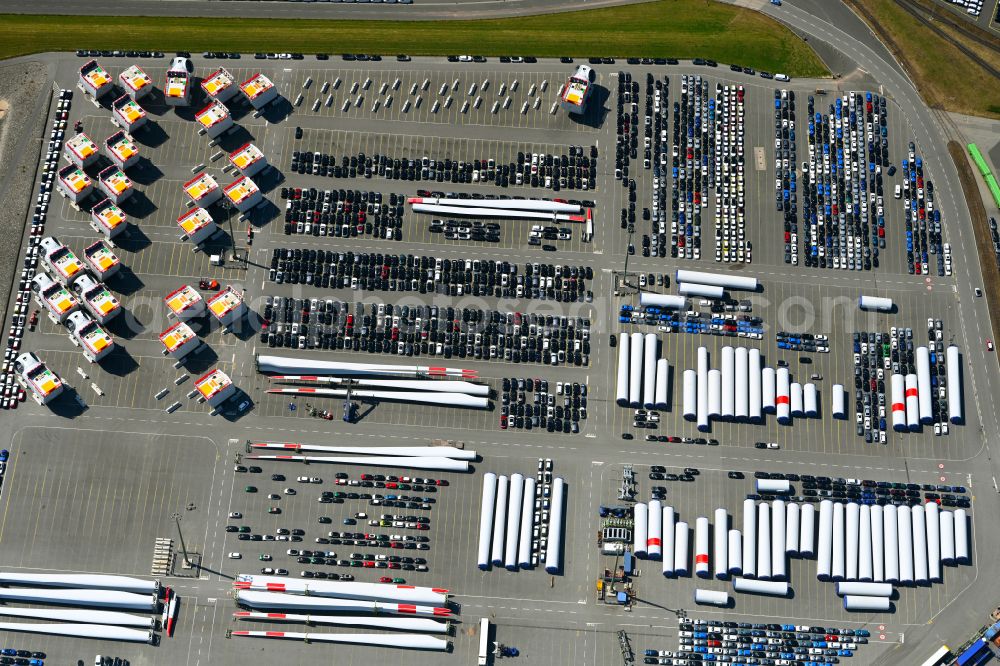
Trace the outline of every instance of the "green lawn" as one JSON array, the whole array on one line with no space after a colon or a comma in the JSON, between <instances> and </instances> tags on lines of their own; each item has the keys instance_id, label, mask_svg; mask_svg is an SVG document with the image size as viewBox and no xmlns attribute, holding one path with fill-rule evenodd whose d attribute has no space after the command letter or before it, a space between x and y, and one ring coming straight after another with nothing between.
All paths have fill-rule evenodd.
<instances>
[{"instance_id":1,"label":"green lawn","mask_svg":"<svg viewBox=\"0 0 1000 666\"><path fill-rule=\"evenodd\" d=\"M0 25L0 59L38 52L84 49L133 49L174 51L279 51L432 55L458 54L560 56L633 56L691 58L704 57L724 63L736 63L795 76L825 76L829 72L807 45L779 24L758 13L709 0L657 0L646 4L509 19L429 22L242 19L230 22L217 19L75 16L4 15Z\"/></svg>"}]
</instances>

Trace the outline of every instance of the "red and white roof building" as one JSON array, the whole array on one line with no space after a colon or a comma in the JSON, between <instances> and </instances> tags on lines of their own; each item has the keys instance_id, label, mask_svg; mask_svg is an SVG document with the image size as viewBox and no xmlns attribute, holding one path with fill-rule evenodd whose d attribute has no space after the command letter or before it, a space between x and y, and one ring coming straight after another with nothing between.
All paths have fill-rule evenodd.
<instances>
[{"instance_id":1,"label":"red and white roof building","mask_svg":"<svg viewBox=\"0 0 1000 666\"><path fill-rule=\"evenodd\" d=\"M170 315L181 321L185 321L199 316L205 312L206 308L206 304L200 293L193 287L189 285L185 285L172 292L164 299Z\"/></svg>"},{"instance_id":2,"label":"red and white roof building","mask_svg":"<svg viewBox=\"0 0 1000 666\"><path fill-rule=\"evenodd\" d=\"M231 286L227 287L208 299L207 305L209 310L222 326L228 328L241 319L247 311L242 295Z\"/></svg>"},{"instance_id":3,"label":"red and white roof building","mask_svg":"<svg viewBox=\"0 0 1000 666\"><path fill-rule=\"evenodd\" d=\"M217 368L210 371L195 381L195 387L201 395L203 400L214 408L218 406L233 396L236 392L236 388L229 377L223 372Z\"/></svg>"},{"instance_id":4,"label":"red and white roof building","mask_svg":"<svg viewBox=\"0 0 1000 666\"><path fill-rule=\"evenodd\" d=\"M190 80L187 72L179 70L168 70L166 74L164 90L164 97L165 103L169 106L186 106L190 104Z\"/></svg>"},{"instance_id":5,"label":"red and white roof building","mask_svg":"<svg viewBox=\"0 0 1000 666\"><path fill-rule=\"evenodd\" d=\"M234 96L239 90L234 77L225 68L221 68L202 80L201 87L209 98L216 100L220 102L225 102Z\"/></svg>"},{"instance_id":6,"label":"red and white roof building","mask_svg":"<svg viewBox=\"0 0 1000 666\"><path fill-rule=\"evenodd\" d=\"M278 96L278 92L273 83L267 77L259 72L240 85L241 90L248 100L253 108L258 110L275 100Z\"/></svg>"},{"instance_id":7,"label":"red and white roof building","mask_svg":"<svg viewBox=\"0 0 1000 666\"><path fill-rule=\"evenodd\" d=\"M84 257L91 271L97 276L100 281L105 281L115 275L121 269L121 263L119 258L115 255L104 241L100 240L85 248L84 253Z\"/></svg>"},{"instance_id":8,"label":"red and white roof building","mask_svg":"<svg viewBox=\"0 0 1000 666\"><path fill-rule=\"evenodd\" d=\"M218 227L209 213L206 209L198 207L190 210L179 217L177 222L187 240L196 245L200 245L216 234Z\"/></svg>"},{"instance_id":9,"label":"red and white roof building","mask_svg":"<svg viewBox=\"0 0 1000 666\"><path fill-rule=\"evenodd\" d=\"M97 229L103 236L110 240L127 229L127 218L123 211L110 199L103 199L91 209L91 214L92 220Z\"/></svg>"},{"instance_id":10,"label":"red and white roof building","mask_svg":"<svg viewBox=\"0 0 1000 666\"><path fill-rule=\"evenodd\" d=\"M136 164L140 157L138 148L129 135L124 131L119 131L109 136L105 141L105 151L112 162L122 170L126 169Z\"/></svg>"},{"instance_id":11,"label":"red and white roof building","mask_svg":"<svg viewBox=\"0 0 1000 666\"><path fill-rule=\"evenodd\" d=\"M79 343L86 358L92 362L97 362L112 352L115 347L114 338L99 324L81 310L72 314L67 318L66 325L71 332L74 339Z\"/></svg>"},{"instance_id":12,"label":"red and white roof building","mask_svg":"<svg viewBox=\"0 0 1000 666\"><path fill-rule=\"evenodd\" d=\"M84 306L98 323L104 325L122 313L122 307L119 301L102 282L96 281L88 275L84 275L75 283L73 288L81 298Z\"/></svg>"},{"instance_id":13,"label":"red and white roof building","mask_svg":"<svg viewBox=\"0 0 1000 666\"><path fill-rule=\"evenodd\" d=\"M66 141L64 153L68 161L80 168L86 168L97 160L99 156L98 148L97 144L84 133L79 133Z\"/></svg>"},{"instance_id":14,"label":"red and white roof building","mask_svg":"<svg viewBox=\"0 0 1000 666\"><path fill-rule=\"evenodd\" d=\"M111 91L114 83L110 74L95 60L90 60L83 65L80 69L79 80L80 84L85 91L96 99Z\"/></svg>"},{"instance_id":15,"label":"red and white roof building","mask_svg":"<svg viewBox=\"0 0 1000 666\"><path fill-rule=\"evenodd\" d=\"M205 172L201 172L183 185L183 189L190 199L197 205L206 208L219 200L222 196L222 191L217 182L212 176Z\"/></svg>"},{"instance_id":16,"label":"red and white roof building","mask_svg":"<svg viewBox=\"0 0 1000 666\"><path fill-rule=\"evenodd\" d=\"M64 386L62 380L52 371L32 352L26 352L18 357L15 362L15 367L18 371L21 383L30 389L36 402L42 405L49 403L63 392Z\"/></svg>"},{"instance_id":17,"label":"red and white roof building","mask_svg":"<svg viewBox=\"0 0 1000 666\"><path fill-rule=\"evenodd\" d=\"M195 118L205 132L212 138L216 138L228 130L233 126L233 120L228 110L224 104L218 101L213 100L202 109L195 114Z\"/></svg>"},{"instance_id":18,"label":"red and white roof building","mask_svg":"<svg viewBox=\"0 0 1000 666\"><path fill-rule=\"evenodd\" d=\"M69 164L58 171L58 188L74 203L78 203L88 197L93 192L93 183L87 174L81 168L74 164Z\"/></svg>"},{"instance_id":19,"label":"red and white roof building","mask_svg":"<svg viewBox=\"0 0 1000 666\"><path fill-rule=\"evenodd\" d=\"M236 150L229 154L229 161L243 176L252 177L261 171L265 169L268 165L267 161L261 150L252 143L248 142Z\"/></svg>"},{"instance_id":20,"label":"red and white roof building","mask_svg":"<svg viewBox=\"0 0 1000 666\"><path fill-rule=\"evenodd\" d=\"M153 84L152 80L143 69L136 65L132 65L119 75L119 80L126 93L133 101L137 101L141 99L151 92L153 88Z\"/></svg>"},{"instance_id":21,"label":"red and white roof building","mask_svg":"<svg viewBox=\"0 0 1000 666\"><path fill-rule=\"evenodd\" d=\"M47 310L56 321L62 324L70 314L78 310L80 305L78 300L67 287L55 281L47 274L39 271L32 280L31 290L35 293L34 299Z\"/></svg>"},{"instance_id":22,"label":"red and white roof building","mask_svg":"<svg viewBox=\"0 0 1000 666\"><path fill-rule=\"evenodd\" d=\"M82 276L86 274L86 269L84 265L70 249L53 236L42 238L40 245L43 260L43 266L56 280L65 285L70 286Z\"/></svg>"},{"instance_id":23,"label":"red and white roof building","mask_svg":"<svg viewBox=\"0 0 1000 666\"><path fill-rule=\"evenodd\" d=\"M250 178L243 176L238 179L229 185L225 187L224 192L229 201L242 213L249 211L256 206L263 200L263 196L258 187Z\"/></svg>"},{"instance_id":24,"label":"red and white roof building","mask_svg":"<svg viewBox=\"0 0 1000 666\"><path fill-rule=\"evenodd\" d=\"M196 350L200 346L201 342L192 329L187 324L179 320L159 335L159 339L165 348L163 353L179 360Z\"/></svg>"},{"instance_id":25,"label":"red and white roof building","mask_svg":"<svg viewBox=\"0 0 1000 666\"><path fill-rule=\"evenodd\" d=\"M105 193L110 200L117 205L119 205L134 194L134 188L132 182L128 177L119 167L112 165L101 171L98 177L98 186L101 191Z\"/></svg>"},{"instance_id":26,"label":"red and white roof building","mask_svg":"<svg viewBox=\"0 0 1000 666\"><path fill-rule=\"evenodd\" d=\"M123 95L115 100L112 104L112 121L117 125L129 133L133 133L146 124L148 120L146 111L137 102L133 100L127 95Z\"/></svg>"}]
</instances>

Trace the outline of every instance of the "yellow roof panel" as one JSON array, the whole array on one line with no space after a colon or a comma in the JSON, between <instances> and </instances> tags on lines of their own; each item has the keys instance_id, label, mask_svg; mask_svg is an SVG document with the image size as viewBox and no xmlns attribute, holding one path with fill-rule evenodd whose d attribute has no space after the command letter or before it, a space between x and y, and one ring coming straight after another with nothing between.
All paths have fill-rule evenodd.
<instances>
[{"instance_id":1,"label":"yellow roof panel","mask_svg":"<svg viewBox=\"0 0 1000 666\"><path fill-rule=\"evenodd\" d=\"M168 308L175 313L179 313L189 308L202 300L201 294L188 285L186 285L168 296L166 302Z\"/></svg>"},{"instance_id":2,"label":"yellow roof panel","mask_svg":"<svg viewBox=\"0 0 1000 666\"><path fill-rule=\"evenodd\" d=\"M255 98L273 87L273 83L264 76L262 75L257 75L252 79L242 84L241 88L246 95L251 99Z\"/></svg>"},{"instance_id":3,"label":"yellow roof panel","mask_svg":"<svg viewBox=\"0 0 1000 666\"><path fill-rule=\"evenodd\" d=\"M212 191L218 188L217 182L209 174L200 174L202 175L184 185L185 192L193 199L197 200L202 198Z\"/></svg>"},{"instance_id":4,"label":"yellow roof panel","mask_svg":"<svg viewBox=\"0 0 1000 666\"><path fill-rule=\"evenodd\" d=\"M217 317L221 317L235 308L239 306L242 301L242 297L231 288L227 288L208 302L209 307Z\"/></svg>"},{"instance_id":5,"label":"yellow roof panel","mask_svg":"<svg viewBox=\"0 0 1000 666\"><path fill-rule=\"evenodd\" d=\"M75 193L80 193L92 184L90 179L81 169L76 169L68 173L61 176L63 181L67 186L71 190Z\"/></svg>"},{"instance_id":6,"label":"yellow roof panel","mask_svg":"<svg viewBox=\"0 0 1000 666\"><path fill-rule=\"evenodd\" d=\"M217 370L199 380L196 386L200 393L207 399L211 397L227 387L231 384L231 380L226 375L220 371Z\"/></svg>"},{"instance_id":7,"label":"yellow roof panel","mask_svg":"<svg viewBox=\"0 0 1000 666\"><path fill-rule=\"evenodd\" d=\"M195 116L198 122L207 128L211 127L224 120L230 116L225 106L219 103L213 103L205 108Z\"/></svg>"},{"instance_id":8,"label":"yellow roof panel","mask_svg":"<svg viewBox=\"0 0 1000 666\"><path fill-rule=\"evenodd\" d=\"M128 102L124 103L116 108L116 110L128 123L134 123L138 120L146 116L144 109L134 101L128 99Z\"/></svg>"},{"instance_id":9,"label":"yellow roof panel","mask_svg":"<svg viewBox=\"0 0 1000 666\"><path fill-rule=\"evenodd\" d=\"M225 189L225 193L232 202L238 204L259 190L253 181L247 178L243 178L230 185Z\"/></svg>"},{"instance_id":10,"label":"yellow roof panel","mask_svg":"<svg viewBox=\"0 0 1000 666\"><path fill-rule=\"evenodd\" d=\"M99 88L111 82L111 78L105 70L100 66L98 65L83 75L86 81L95 88Z\"/></svg>"},{"instance_id":11,"label":"yellow roof panel","mask_svg":"<svg viewBox=\"0 0 1000 666\"><path fill-rule=\"evenodd\" d=\"M113 190L116 194L120 194L133 186L129 178L120 170L116 170L108 176L103 178L102 181L106 186Z\"/></svg>"}]
</instances>

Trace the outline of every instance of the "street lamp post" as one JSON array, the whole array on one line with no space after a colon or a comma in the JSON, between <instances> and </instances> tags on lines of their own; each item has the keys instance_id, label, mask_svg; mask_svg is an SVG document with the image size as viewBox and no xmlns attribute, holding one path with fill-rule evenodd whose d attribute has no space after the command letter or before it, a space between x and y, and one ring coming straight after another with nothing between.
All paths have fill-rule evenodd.
<instances>
[{"instance_id":1,"label":"street lamp post","mask_svg":"<svg viewBox=\"0 0 1000 666\"><path fill-rule=\"evenodd\" d=\"M186 547L181 529L180 523L181 515L175 511L171 516L175 522L179 539L181 545L185 566L190 567L192 566Z\"/></svg>"}]
</instances>

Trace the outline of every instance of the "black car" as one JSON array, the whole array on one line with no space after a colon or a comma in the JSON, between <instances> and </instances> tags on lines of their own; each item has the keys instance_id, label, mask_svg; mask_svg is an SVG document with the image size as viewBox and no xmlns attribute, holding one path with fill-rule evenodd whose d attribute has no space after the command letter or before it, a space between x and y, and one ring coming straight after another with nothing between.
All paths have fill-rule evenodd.
<instances>
[{"instance_id":1,"label":"black car","mask_svg":"<svg viewBox=\"0 0 1000 666\"><path fill-rule=\"evenodd\" d=\"M728 472L728 478L733 479L741 479L745 478L743 473L738 471L732 471Z\"/></svg>"}]
</instances>

